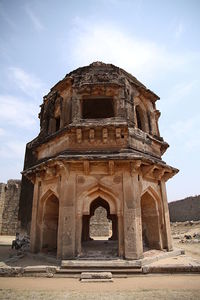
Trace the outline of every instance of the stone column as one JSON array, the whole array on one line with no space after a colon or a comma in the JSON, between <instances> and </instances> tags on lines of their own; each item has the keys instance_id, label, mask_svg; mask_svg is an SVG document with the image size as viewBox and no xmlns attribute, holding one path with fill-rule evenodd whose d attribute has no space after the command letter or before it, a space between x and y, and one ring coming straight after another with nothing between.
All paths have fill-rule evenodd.
<instances>
[{"instance_id":1,"label":"stone column","mask_svg":"<svg viewBox=\"0 0 200 300\"><path fill-rule=\"evenodd\" d=\"M76 90L74 88L72 99L72 122L77 121L79 121L81 117L81 104L80 95L78 95Z\"/></svg>"},{"instance_id":2,"label":"stone column","mask_svg":"<svg viewBox=\"0 0 200 300\"><path fill-rule=\"evenodd\" d=\"M119 214L118 215L118 253L119 257L124 257L124 239L123 224L123 217L121 213Z\"/></svg>"},{"instance_id":3,"label":"stone column","mask_svg":"<svg viewBox=\"0 0 200 300\"><path fill-rule=\"evenodd\" d=\"M57 242L57 258L62 258L62 240L63 224L63 203L61 201L61 195L60 190L61 192L61 187L62 175L63 177L62 173L61 173L58 178L57 189L58 189L59 197L59 214L58 225Z\"/></svg>"},{"instance_id":4,"label":"stone column","mask_svg":"<svg viewBox=\"0 0 200 300\"><path fill-rule=\"evenodd\" d=\"M81 251L82 235L82 216L81 214L77 214L76 219L76 248L77 256L80 256L81 255Z\"/></svg>"},{"instance_id":5,"label":"stone column","mask_svg":"<svg viewBox=\"0 0 200 300\"><path fill-rule=\"evenodd\" d=\"M36 179L34 185L33 201L32 208L32 217L31 222L30 241L30 248L32 252L36 252L40 250L40 241L37 240L41 238L39 236L37 233L37 229L38 223L37 225L38 217L38 207L40 198L40 194L41 182L39 179L40 178L36 176Z\"/></svg>"},{"instance_id":6,"label":"stone column","mask_svg":"<svg viewBox=\"0 0 200 300\"><path fill-rule=\"evenodd\" d=\"M167 198L166 185L164 180L161 180L160 183L161 194L162 198L163 210L164 219L165 233L165 240L162 247L167 248L168 251L172 251L173 250L172 241L171 233L170 222L169 211Z\"/></svg>"},{"instance_id":7,"label":"stone column","mask_svg":"<svg viewBox=\"0 0 200 300\"><path fill-rule=\"evenodd\" d=\"M141 218L140 196L141 192L140 184L138 180L138 174L136 173L132 174L132 177L128 172L124 174L123 179L124 204L124 235L125 257L127 259L138 259L143 257L142 235Z\"/></svg>"},{"instance_id":8,"label":"stone column","mask_svg":"<svg viewBox=\"0 0 200 300\"><path fill-rule=\"evenodd\" d=\"M60 211L59 222L59 242L61 243L60 247L63 251L59 250L59 255L64 259L72 258L75 257L75 207L76 195L75 191L76 185L75 175L70 174L69 178L66 174L62 176L60 188L60 208L59 213Z\"/></svg>"}]
</instances>

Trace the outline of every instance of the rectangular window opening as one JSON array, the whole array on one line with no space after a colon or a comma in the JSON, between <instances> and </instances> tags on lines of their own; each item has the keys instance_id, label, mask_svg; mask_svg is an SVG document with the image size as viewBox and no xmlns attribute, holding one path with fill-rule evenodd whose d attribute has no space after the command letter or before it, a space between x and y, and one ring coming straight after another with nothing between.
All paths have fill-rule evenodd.
<instances>
[{"instance_id":1,"label":"rectangular window opening","mask_svg":"<svg viewBox=\"0 0 200 300\"><path fill-rule=\"evenodd\" d=\"M109 118L114 117L114 110L113 99L111 98L90 98L88 99L83 99L82 106L82 118L85 119L92 119Z\"/></svg>"}]
</instances>

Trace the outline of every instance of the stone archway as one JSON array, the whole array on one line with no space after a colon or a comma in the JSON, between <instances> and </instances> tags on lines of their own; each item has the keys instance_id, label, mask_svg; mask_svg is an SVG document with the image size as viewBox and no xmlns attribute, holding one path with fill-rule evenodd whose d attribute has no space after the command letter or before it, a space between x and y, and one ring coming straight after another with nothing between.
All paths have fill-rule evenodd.
<instances>
[{"instance_id":1,"label":"stone archway","mask_svg":"<svg viewBox=\"0 0 200 300\"><path fill-rule=\"evenodd\" d=\"M59 201L57 197L53 194L52 194L44 201L43 208L42 224L41 241L41 250L47 252L57 252L57 244L58 228L59 208Z\"/></svg>"},{"instance_id":2,"label":"stone archway","mask_svg":"<svg viewBox=\"0 0 200 300\"><path fill-rule=\"evenodd\" d=\"M161 227L160 220L158 203L156 199L148 192L150 191L147 191L142 195L141 200L141 207L142 229L143 247L143 251L144 251L148 249L162 249Z\"/></svg>"},{"instance_id":3,"label":"stone archway","mask_svg":"<svg viewBox=\"0 0 200 300\"><path fill-rule=\"evenodd\" d=\"M118 256L118 222L117 215L110 213L110 207L108 202L99 196L91 202L90 207L90 211L89 215L83 215L82 222L82 255L85 257L96 257L101 258L110 257L114 257ZM109 224L109 219L112 223L112 237L108 238L102 235L101 238L91 238L90 233L91 228L90 225L90 220L94 217L95 213L99 208L106 211L106 219ZM104 221L100 220L99 224L95 224L100 227L104 225ZM99 228L99 229L103 233L105 228Z\"/></svg>"}]
</instances>

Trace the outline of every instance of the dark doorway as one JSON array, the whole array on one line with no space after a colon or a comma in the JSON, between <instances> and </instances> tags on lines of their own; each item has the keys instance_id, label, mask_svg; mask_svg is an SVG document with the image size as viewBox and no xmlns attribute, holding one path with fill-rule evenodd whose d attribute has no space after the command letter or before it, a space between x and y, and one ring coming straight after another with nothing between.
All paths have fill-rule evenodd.
<instances>
[{"instance_id":1,"label":"dark doorway","mask_svg":"<svg viewBox=\"0 0 200 300\"><path fill-rule=\"evenodd\" d=\"M46 200L46 201L44 205L44 210L42 226L43 230L42 231L42 251L55 253L56 255L57 249L57 240L58 226L59 206L59 202L56 196L52 195Z\"/></svg>"},{"instance_id":2,"label":"dark doorway","mask_svg":"<svg viewBox=\"0 0 200 300\"><path fill-rule=\"evenodd\" d=\"M143 247L143 251L150 249L161 249L160 232L159 214L158 210L156 206L156 202L149 193L146 192L142 197L141 199L141 203L142 223L142 227Z\"/></svg>"}]
</instances>

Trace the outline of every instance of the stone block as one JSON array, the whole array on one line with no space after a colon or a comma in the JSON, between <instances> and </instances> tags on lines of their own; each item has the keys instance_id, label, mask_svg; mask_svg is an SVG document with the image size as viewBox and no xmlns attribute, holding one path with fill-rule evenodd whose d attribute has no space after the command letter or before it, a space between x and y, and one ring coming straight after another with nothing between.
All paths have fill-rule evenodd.
<instances>
[{"instance_id":1,"label":"stone block","mask_svg":"<svg viewBox=\"0 0 200 300\"><path fill-rule=\"evenodd\" d=\"M112 279L112 273L110 272L82 272L80 278L81 282L98 282L96 281L105 282L110 282L114 281Z\"/></svg>"}]
</instances>

